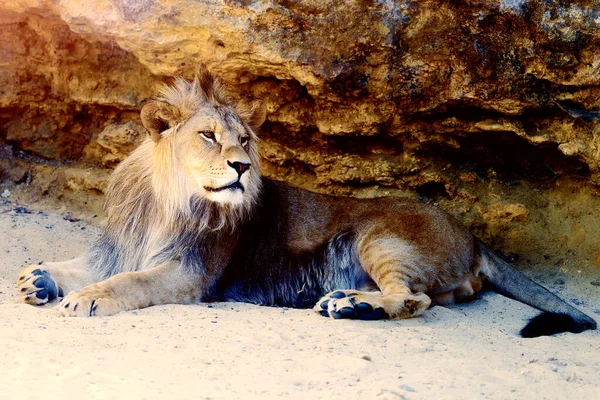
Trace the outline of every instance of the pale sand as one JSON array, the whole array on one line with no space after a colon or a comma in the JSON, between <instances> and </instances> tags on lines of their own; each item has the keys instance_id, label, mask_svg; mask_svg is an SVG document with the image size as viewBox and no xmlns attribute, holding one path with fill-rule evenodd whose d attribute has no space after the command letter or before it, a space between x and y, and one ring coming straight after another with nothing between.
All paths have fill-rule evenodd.
<instances>
[{"instance_id":1,"label":"pale sand","mask_svg":"<svg viewBox=\"0 0 600 400\"><path fill-rule=\"evenodd\" d=\"M232 303L163 306L90 319L62 318L50 307L35 308L18 302L15 280L22 265L43 260L62 260L78 255L99 235L100 229L83 222L68 222L61 214L17 213L14 205L0 201L0 363L0 399L38 399L73 398L78 394L93 399L155 398L160 399L242 398L265 399L277 397L311 399L327 398L338 399L456 399L475 398L504 399L600 399L600 331L525 340L516 336L526 319L536 314L532 308L489 292L472 303L449 308L433 307L422 318L400 321L337 321L324 318L309 310L282 309ZM592 278L559 276L566 284L556 286L564 298L583 302L581 308L597 319L600 306L600 288L589 283ZM547 273L535 278L551 285L558 278Z\"/></svg>"}]
</instances>

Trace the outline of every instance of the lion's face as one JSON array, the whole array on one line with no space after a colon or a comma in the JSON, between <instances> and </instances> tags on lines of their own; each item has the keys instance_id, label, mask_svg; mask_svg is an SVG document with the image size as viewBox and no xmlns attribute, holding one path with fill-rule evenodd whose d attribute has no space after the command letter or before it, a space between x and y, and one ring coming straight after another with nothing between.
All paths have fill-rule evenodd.
<instances>
[{"instance_id":1,"label":"lion's face","mask_svg":"<svg viewBox=\"0 0 600 400\"><path fill-rule=\"evenodd\" d=\"M165 87L162 92L165 97L147 104L142 109L141 118L152 139L156 144L153 155L155 168L153 181L155 188L164 196L181 199L197 196L222 205L246 207L252 205L260 190L260 173L258 164L257 137L254 132L265 121L266 109L260 101L238 103L234 106L227 101L217 81L206 71L192 82L178 79L173 87Z\"/></svg>"},{"instance_id":2,"label":"lion's face","mask_svg":"<svg viewBox=\"0 0 600 400\"><path fill-rule=\"evenodd\" d=\"M252 130L233 110L226 106L206 104L201 106L198 110L177 129L172 132L167 140L172 140L176 143L174 148L178 149L180 162L198 194L207 199L219 203L236 205L244 203L248 198L252 199L256 195L259 176L256 136Z\"/></svg>"},{"instance_id":3,"label":"lion's face","mask_svg":"<svg viewBox=\"0 0 600 400\"><path fill-rule=\"evenodd\" d=\"M265 120L267 110L260 101L249 102L241 101L234 106L229 101L226 94L216 79L207 70L201 70L193 82L178 78L173 86L162 88L163 97L144 106L141 112L142 121L156 145L153 150L153 186L163 199L170 198L172 203L180 203L196 196L221 205L240 207L247 210L254 202L260 190L259 160L255 132Z\"/></svg>"}]
</instances>

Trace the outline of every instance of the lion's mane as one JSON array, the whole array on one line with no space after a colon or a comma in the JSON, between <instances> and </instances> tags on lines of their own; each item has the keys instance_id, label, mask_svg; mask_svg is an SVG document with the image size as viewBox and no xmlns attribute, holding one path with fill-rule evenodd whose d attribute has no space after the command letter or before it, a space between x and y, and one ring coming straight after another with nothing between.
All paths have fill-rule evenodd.
<instances>
[{"instance_id":1,"label":"lion's mane","mask_svg":"<svg viewBox=\"0 0 600 400\"><path fill-rule=\"evenodd\" d=\"M178 143L174 138L178 131L203 103L234 109L229 96L218 80L207 71L200 71L192 82L177 78L174 84L163 88L159 100L174 106L179 113L177 124L166 131L158 142L148 139L114 170L107 189L105 206L108 216L107 226L104 235L88 252L88 263L101 276L107 277L117 273L153 267L171 259L181 259L183 266L201 273L204 267L194 264L203 258L189 251L201 251L198 245L209 235L214 236L229 234L251 214L260 191L261 181L258 170L252 175L242 204L236 205L215 203L207 200L197 193L178 156ZM253 137L248 153L253 165L258 169L259 159L256 143L257 137L252 133ZM238 105L236 113L244 118L245 108Z\"/></svg>"}]
</instances>

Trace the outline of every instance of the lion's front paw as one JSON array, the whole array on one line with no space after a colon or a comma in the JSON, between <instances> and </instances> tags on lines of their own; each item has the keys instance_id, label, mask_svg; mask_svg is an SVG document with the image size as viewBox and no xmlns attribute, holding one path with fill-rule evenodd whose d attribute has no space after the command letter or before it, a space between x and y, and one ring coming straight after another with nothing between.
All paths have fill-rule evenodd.
<instances>
[{"instance_id":1,"label":"lion's front paw","mask_svg":"<svg viewBox=\"0 0 600 400\"><path fill-rule=\"evenodd\" d=\"M57 307L62 316L75 316L79 317L104 316L111 315L119 312L125 310L123 304L112 297L111 292L105 289L100 284L94 284L86 287L78 291L70 292Z\"/></svg>"},{"instance_id":2,"label":"lion's front paw","mask_svg":"<svg viewBox=\"0 0 600 400\"><path fill-rule=\"evenodd\" d=\"M34 305L43 305L55 299L55 298L63 296L62 290L55 281L51 278L50 274L39 265L30 265L22 270L17 280L19 290L22 300L26 303Z\"/></svg>"}]
</instances>

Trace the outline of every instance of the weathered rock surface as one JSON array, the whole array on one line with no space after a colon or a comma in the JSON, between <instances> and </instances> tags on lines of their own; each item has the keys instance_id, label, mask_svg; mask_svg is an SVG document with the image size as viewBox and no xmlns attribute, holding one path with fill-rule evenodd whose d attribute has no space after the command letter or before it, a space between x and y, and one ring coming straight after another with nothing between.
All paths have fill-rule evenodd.
<instances>
[{"instance_id":1,"label":"weathered rock surface","mask_svg":"<svg viewBox=\"0 0 600 400\"><path fill-rule=\"evenodd\" d=\"M600 106L600 6L596 1L478 0L455 2L423 1L219 0L198 2L189 0L146 0L137 2L118 0L0 0L0 144L5 145L0 176L21 187L27 198L84 191L100 198L108 173L144 136L137 113L142 103L153 96L158 85L176 74L191 78L202 61L231 87L235 96L263 98L268 108L268 120L261 135L265 174L314 190L344 195L375 196L413 192L452 211L483 237L503 251L558 264L574 246L580 250L570 258L591 269L600 248L597 244L600 201L597 196L600 179L600 124L596 123ZM587 217L573 217L580 227L550 222L564 220L576 207Z\"/></svg>"}]
</instances>

